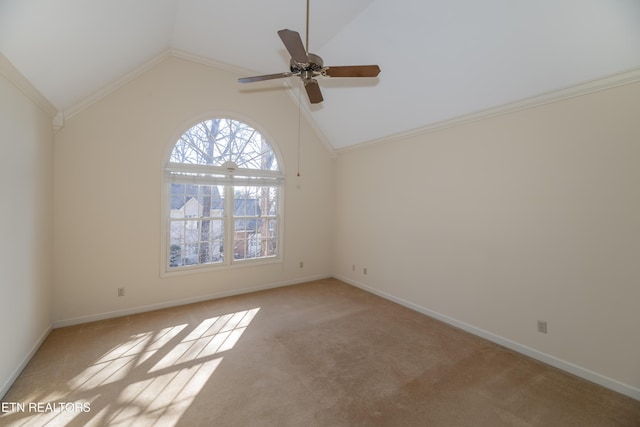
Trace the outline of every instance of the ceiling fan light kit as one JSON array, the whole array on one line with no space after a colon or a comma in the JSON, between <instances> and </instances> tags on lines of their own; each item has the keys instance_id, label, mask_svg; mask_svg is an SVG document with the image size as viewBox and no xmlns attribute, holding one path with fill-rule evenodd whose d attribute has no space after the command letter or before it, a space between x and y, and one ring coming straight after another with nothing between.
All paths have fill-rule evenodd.
<instances>
[{"instance_id":1,"label":"ceiling fan light kit","mask_svg":"<svg viewBox=\"0 0 640 427\"><path fill-rule=\"evenodd\" d=\"M376 65L334 66L324 66L324 62L320 56L308 52L309 3L307 0L307 40L306 49L298 32L287 29L278 30L278 34L288 52L291 57L290 64L290 71L286 72L241 78L237 79L239 83L247 83L297 76L301 78L310 103L315 104L323 102L323 97L318 82L315 78L319 76L328 77L377 77L380 72L380 67Z\"/></svg>"}]
</instances>

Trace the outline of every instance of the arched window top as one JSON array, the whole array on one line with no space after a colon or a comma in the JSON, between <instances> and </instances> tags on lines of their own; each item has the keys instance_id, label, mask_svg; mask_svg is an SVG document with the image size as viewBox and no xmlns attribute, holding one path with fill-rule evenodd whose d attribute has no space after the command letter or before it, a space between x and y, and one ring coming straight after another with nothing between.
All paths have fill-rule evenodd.
<instances>
[{"instance_id":1,"label":"arched window top","mask_svg":"<svg viewBox=\"0 0 640 427\"><path fill-rule=\"evenodd\" d=\"M267 140L259 132L243 122L227 118L215 118L198 123L186 131L178 140L172 150L169 163L187 164L203 166L219 167L229 171L240 169L271 171L280 171L276 154Z\"/></svg>"}]
</instances>

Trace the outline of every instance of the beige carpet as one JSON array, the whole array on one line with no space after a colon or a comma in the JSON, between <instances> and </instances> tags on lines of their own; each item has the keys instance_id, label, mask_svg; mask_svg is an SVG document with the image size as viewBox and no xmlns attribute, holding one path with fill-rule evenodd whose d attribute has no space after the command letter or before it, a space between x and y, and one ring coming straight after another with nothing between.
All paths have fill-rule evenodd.
<instances>
[{"instance_id":1,"label":"beige carpet","mask_svg":"<svg viewBox=\"0 0 640 427\"><path fill-rule=\"evenodd\" d=\"M54 330L4 398L4 405L14 405L14 410L0 414L0 425L58 426L62 425L183 426L420 426L640 426L640 402L585 381L333 279L314 282L93 323Z\"/></svg>"}]
</instances>

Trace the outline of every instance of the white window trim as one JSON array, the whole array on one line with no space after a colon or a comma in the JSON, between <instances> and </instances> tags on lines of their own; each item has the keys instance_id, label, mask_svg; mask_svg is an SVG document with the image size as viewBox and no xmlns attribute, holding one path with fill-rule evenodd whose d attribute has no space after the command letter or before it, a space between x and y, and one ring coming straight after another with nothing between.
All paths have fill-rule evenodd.
<instances>
[{"instance_id":1,"label":"white window trim","mask_svg":"<svg viewBox=\"0 0 640 427\"><path fill-rule=\"evenodd\" d=\"M212 165L199 165L176 163L168 161L174 146L170 144L162 171L161 214L160 277L170 277L248 267L283 263L284 253L284 221L285 176L282 161L276 146L267 138L278 162L279 171L239 168L232 172L220 166ZM277 255L270 257L237 260L232 256L227 256L226 247L224 261L220 263L197 264L188 266L171 268L169 260L170 256L169 247L170 235L171 182L200 184L225 185L225 237L233 235L233 215L229 216L228 212L233 212L233 206L229 206L233 201L233 197L228 197L227 192L233 193L233 186L269 186L278 187L278 235L277 239L278 245ZM171 172L183 172L188 170L190 174L180 175ZM214 179L213 174L218 175ZM225 245L229 247L234 245Z\"/></svg>"}]
</instances>

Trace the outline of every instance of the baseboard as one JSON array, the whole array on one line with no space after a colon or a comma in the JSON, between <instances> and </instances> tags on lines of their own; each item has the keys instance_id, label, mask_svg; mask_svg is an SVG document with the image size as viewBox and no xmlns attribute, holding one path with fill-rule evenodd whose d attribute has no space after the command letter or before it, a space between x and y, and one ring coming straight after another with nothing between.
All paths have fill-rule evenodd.
<instances>
[{"instance_id":1,"label":"baseboard","mask_svg":"<svg viewBox=\"0 0 640 427\"><path fill-rule=\"evenodd\" d=\"M275 288L297 284L315 280L327 279L333 277L332 275L319 275L300 278L288 281L278 282L252 287L238 289L210 294L194 297L135 307L73 318L54 321L53 328L58 328L113 318L136 314L156 310L221 298Z\"/></svg>"},{"instance_id":2,"label":"baseboard","mask_svg":"<svg viewBox=\"0 0 640 427\"><path fill-rule=\"evenodd\" d=\"M441 321L485 339L547 364L632 398L640 401L640 389L602 375L582 367L513 341L434 311L387 293L339 275L334 275L335 278L368 292L374 294L418 312Z\"/></svg>"},{"instance_id":3,"label":"baseboard","mask_svg":"<svg viewBox=\"0 0 640 427\"><path fill-rule=\"evenodd\" d=\"M54 325L49 325L44 332L32 347L31 349L14 371L5 381L0 389L0 400L3 399L6 394L17 378L35 354L47 337L51 331Z\"/></svg>"}]
</instances>

